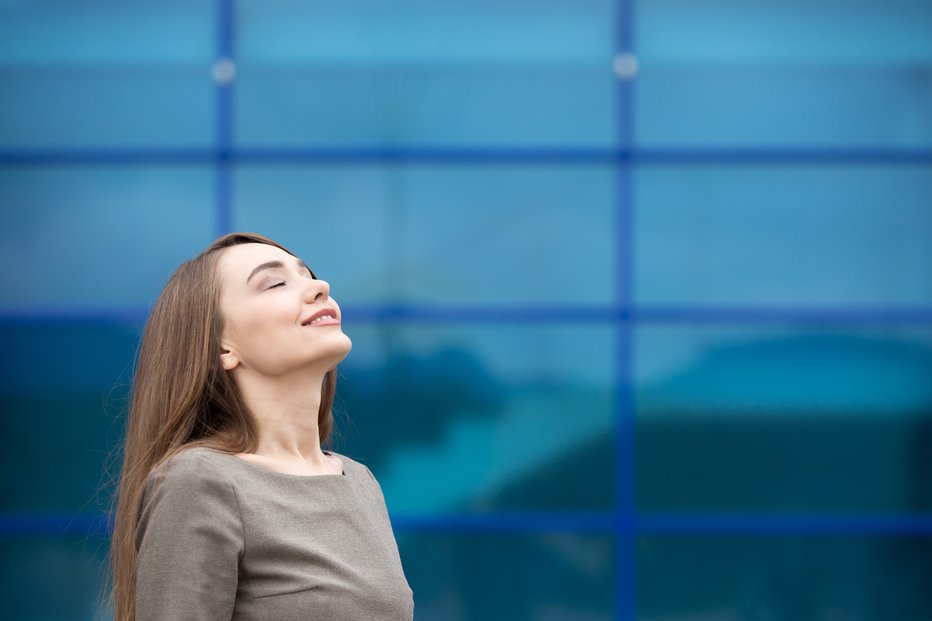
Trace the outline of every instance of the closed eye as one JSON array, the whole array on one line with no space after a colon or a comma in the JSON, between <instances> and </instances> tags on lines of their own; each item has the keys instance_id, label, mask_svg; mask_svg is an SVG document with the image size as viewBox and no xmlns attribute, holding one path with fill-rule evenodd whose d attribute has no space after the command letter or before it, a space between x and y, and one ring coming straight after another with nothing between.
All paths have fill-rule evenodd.
<instances>
[{"instance_id":1,"label":"closed eye","mask_svg":"<svg viewBox=\"0 0 932 621\"><path fill-rule=\"evenodd\" d=\"M284 286L285 284L285 282L281 282L279 283L278 283L269 287L269 289L275 288L277 287Z\"/></svg>"}]
</instances>

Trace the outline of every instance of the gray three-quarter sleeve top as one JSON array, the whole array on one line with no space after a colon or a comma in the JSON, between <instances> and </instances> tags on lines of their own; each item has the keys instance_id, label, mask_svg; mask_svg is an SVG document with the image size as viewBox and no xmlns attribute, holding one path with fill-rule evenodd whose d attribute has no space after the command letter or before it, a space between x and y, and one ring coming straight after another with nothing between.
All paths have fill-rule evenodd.
<instances>
[{"instance_id":1,"label":"gray three-quarter sleeve top","mask_svg":"<svg viewBox=\"0 0 932 621\"><path fill-rule=\"evenodd\" d=\"M137 533L136 612L137 621L229 620L412 621L414 597L405 577L381 488L368 467L341 454L343 474L295 475L268 470L227 453L203 447L186 448L151 472L146 483Z\"/></svg>"}]
</instances>

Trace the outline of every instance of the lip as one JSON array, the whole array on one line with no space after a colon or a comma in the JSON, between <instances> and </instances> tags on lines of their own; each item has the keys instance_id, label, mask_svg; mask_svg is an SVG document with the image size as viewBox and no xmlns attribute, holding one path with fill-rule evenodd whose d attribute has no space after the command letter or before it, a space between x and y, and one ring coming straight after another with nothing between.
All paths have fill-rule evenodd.
<instances>
[{"instance_id":1,"label":"lip","mask_svg":"<svg viewBox=\"0 0 932 621\"><path fill-rule=\"evenodd\" d=\"M300 322L302 327L309 325L310 322L319 317L325 315L331 315L334 319L321 322L314 325L328 325L340 323L340 317L334 308L325 307L304 319Z\"/></svg>"}]
</instances>

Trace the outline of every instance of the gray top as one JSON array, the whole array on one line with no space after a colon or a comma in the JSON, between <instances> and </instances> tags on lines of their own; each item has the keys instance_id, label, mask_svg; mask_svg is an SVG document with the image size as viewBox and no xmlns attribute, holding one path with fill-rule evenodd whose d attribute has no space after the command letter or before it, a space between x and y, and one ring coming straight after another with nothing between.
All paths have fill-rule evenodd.
<instances>
[{"instance_id":1,"label":"gray top","mask_svg":"<svg viewBox=\"0 0 932 621\"><path fill-rule=\"evenodd\" d=\"M413 594L405 577L381 488L368 467L341 454L343 474L297 475L276 472L214 449L195 447L185 449L151 472L146 483L136 541L138 551L136 609L137 621L230 620L413 621Z\"/></svg>"}]
</instances>

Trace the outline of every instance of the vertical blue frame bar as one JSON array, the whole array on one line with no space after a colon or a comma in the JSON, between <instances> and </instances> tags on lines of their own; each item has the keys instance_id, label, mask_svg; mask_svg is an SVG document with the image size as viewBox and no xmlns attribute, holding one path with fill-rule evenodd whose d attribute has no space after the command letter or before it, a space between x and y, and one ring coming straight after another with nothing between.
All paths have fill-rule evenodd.
<instances>
[{"instance_id":1,"label":"vertical blue frame bar","mask_svg":"<svg viewBox=\"0 0 932 621\"><path fill-rule=\"evenodd\" d=\"M215 232L218 237L232 230L232 162L233 102L234 74L230 80L221 80L214 76L215 84L215 167ZM235 17L233 0L217 0L217 51L215 63L225 59L232 63L235 70L234 21Z\"/></svg>"},{"instance_id":2,"label":"vertical blue frame bar","mask_svg":"<svg viewBox=\"0 0 932 621\"><path fill-rule=\"evenodd\" d=\"M617 124L615 170L617 195L615 259L616 299L615 400L614 404L615 426L615 614L620 621L635 621L637 617L636 586L636 504L635 413L633 394L633 273L633 159L628 154L632 153L634 140L633 79L618 76L613 62L612 68L616 81L615 120ZM634 54L634 0L617 0L615 59L622 54Z\"/></svg>"}]
</instances>

